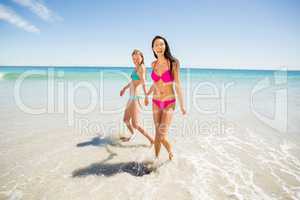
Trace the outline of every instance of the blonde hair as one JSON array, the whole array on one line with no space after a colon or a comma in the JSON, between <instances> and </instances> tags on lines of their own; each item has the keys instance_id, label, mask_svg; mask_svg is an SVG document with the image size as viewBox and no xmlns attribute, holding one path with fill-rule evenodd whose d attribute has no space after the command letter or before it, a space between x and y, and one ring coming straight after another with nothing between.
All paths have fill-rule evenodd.
<instances>
[{"instance_id":1,"label":"blonde hair","mask_svg":"<svg viewBox=\"0 0 300 200\"><path fill-rule=\"evenodd\" d=\"M142 57L142 61L141 61L140 65L143 64L144 64L144 57L143 53L139 50L138 49L134 49L131 55L133 56L134 55L140 55Z\"/></svg>"}]
</instances>

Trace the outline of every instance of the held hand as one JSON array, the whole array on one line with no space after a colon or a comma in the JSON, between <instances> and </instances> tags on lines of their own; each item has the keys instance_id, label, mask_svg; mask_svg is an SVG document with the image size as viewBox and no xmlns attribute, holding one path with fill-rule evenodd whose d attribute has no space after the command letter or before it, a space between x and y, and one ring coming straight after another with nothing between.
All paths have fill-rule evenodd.
<instances>
[{"instance_id":1,"label":"held hand","mask_svg":"<svg viewBox=\"0 0 300 200\"><path fill-rule=\"evenodd\" d=\"M120 96L123 96L125 92L124 87L120 92Z\"/></svg>"},{"instance_id":2,"label":"held hand","mask_svg":"<svg viewBox=\"0 0 300 200\"><path fill-rule=\"evenodd\" d=\"M184 107L182 106L181 105L180 109L183 115L187 114L186 113L186 111Z\"/></svg>"},{"instance_id":3,"label":"held hand","mask_svg":"<svg viewBox=\"0 0 300 200\"><path fill-rule=\"evenodd\" d=\"M145 106L148 106L149 102L148 97L147 95L144 100Z\"/></svg>"}]
</instances>

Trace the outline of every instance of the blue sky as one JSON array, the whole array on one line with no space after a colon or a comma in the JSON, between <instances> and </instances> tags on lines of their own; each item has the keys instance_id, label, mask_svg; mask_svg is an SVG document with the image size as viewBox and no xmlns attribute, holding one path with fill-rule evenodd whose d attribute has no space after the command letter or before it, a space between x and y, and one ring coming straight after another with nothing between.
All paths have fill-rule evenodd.
<instances>
[{"instance_id":1,"label":"blue sky","mask_svg":"<svg viewBox=\"0 0 300 200\"><path fill-rule=\"evenodd\" d=\"M118 0L105 1L97 0L42 0L1 0L0 5L0 65L39 65L68 66L72 65L81 66L132 66L130 53L135 47L143 51L148 65L154 59L151 49L151 40L156 35L163 35L168 39L173 53L181 62L183 67L202 67L263 68L284 66L290 69L300 69L300 0L219 0L153 1L132 0L128 1Z\"/></svg>"}]
</instances>

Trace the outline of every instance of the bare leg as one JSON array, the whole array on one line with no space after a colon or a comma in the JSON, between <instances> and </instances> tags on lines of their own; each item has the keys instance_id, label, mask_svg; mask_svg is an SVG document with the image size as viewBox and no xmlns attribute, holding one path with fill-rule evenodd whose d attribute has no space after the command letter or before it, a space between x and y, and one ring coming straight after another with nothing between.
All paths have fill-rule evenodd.
<instances>
[{"instance_id":1,"label":"bare leg","mask_svg":"<svg viewBox=\"0 0 300 200\"><path fill-rule=\"evenodd\" d=\"M171 145L167 139L167 136L162 136L160 139L161 142L167 150L169 155L169 159L172 160L173 156L172 149Z\"/></svg>"},{"instance_id":2,"label":"bare leg","mask_svg":"<svg viewBox=\"0 0 300 200\"><path fill-rule=\"evenodd\" d=\"M172 160L173 156L171 144L169 142L167 137L168 135L168 131L172 120L173 114L173 108L171 107L164 109L161 116L160 125L159 127L160 141L166 149L169 155L169 159Z\"/></svg>"},{"instance_id":3,"label":"bare leg","mask_svg":"<svg viewBox=\"0 0 300 200\"><path fill-rule=\"evenodd\" d=\"M133 104L132 109L132 120L131 118L132 126L135 130L136 129L147 138L150 142L152 145L154 142L154 141L150 135L139 125L139 109L138 105L139 106L137 101L136 100Z\"/></svg>"},{"instance_id":4,"label":"bare leg","mask_svg":"<svg viewBox=\"0 0 300 200\"><path fill-rule=\"evenodd\" d=\"M132 117L132 109L133 105L132 105L133 103L130 99L127 104L127 107L126 107L123 120L129 130L132 136L133 132L134 134L133 128L130 121ZM130 138L122 137L121 139L124 141L129 141Z\"/></svg>"},{"instance_id":5,"label":"bare leg","mask_svg":"<svg viewBox=\"0 0 300 200\"><path fill-rule=\"evenodd\" d=\"M138 125L134 125L136 129L148 139L151 144L155 143L154 142L153 138L140 126Z\"/></svg>"},{"instance_id":6,"label":"bare leg","mask_svg":"<svg viewBox=\"0 0 300 200\"><path fill-rule=\"evenodd\" d=\"M159 135L159 128L162 112L154 103L153 105L153 118L155 126L155 141L154 139L155 155L157 159L158 157L160 152L161 146Z\"/></svg>"}]
</instances>

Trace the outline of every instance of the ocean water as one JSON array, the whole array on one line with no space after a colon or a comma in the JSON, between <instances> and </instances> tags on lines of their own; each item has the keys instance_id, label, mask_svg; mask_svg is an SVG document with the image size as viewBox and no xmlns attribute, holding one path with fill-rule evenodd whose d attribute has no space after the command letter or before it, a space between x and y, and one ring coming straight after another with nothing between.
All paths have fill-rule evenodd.
<instances>
[{"instance_id":1,"label":"ocean water","mask_svg":"<svg viewBox=\"0 0 300 200\"><path fill-rule=\"evenodd\" d=\"M174 160L169 163L166 151L162 148L159 161L153 163L154 150L148 146L148 141L139 134L129 143L119 142L118 137L128 133L122 121L124 109L128 98L128 92L124 97L119 96L120 89L129 81L132 68L114 67L0 67L0 199L164 199L300 199L300 71L272 70L230 70L181 68L181 79L187 115L181 115L177 104L169 134L169 138L174 150ZM154 132L151 107L142 105L140 124L154 137ZM151 86L150 69L147 70L147 87Z\"/></svg>"}]
</instances>

